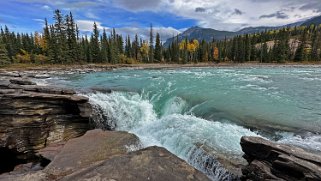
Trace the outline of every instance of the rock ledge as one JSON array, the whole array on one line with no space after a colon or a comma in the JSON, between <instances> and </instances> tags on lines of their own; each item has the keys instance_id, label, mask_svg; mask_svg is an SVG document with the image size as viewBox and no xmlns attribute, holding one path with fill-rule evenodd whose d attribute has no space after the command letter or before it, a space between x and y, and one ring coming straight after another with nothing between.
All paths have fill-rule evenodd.
<instances>
[{"instance_id":1,"label":"rock ledge","mask_svg":"<svg viewBox=\"0 0 321 181\"><path fill-rule=\"evenodd\" d=\"M321 156L317 154L309 152L303 149L293 146L286 145L282 144L278 144L258 137L243 137L241 140L241 144L243 152L245 153L244 158L250 163L242 170L243 174L243 180L286 180L290 181L295 180L321 180Z\"/></svg>"}]
</instances>

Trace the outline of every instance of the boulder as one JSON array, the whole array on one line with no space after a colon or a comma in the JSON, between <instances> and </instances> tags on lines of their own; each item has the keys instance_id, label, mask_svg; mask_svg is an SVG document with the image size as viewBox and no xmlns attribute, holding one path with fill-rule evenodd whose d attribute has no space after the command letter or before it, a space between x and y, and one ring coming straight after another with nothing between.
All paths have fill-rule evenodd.
<instances>
[{"instance_id":1,"label":"boulder","mask_svg":"<svg viewBox=\"0 0 321 181\"><path fill-rule=\"evenodd\" d=\"M70 140L63 148L62 150L46 168L44 171L52 178L58 179L74 172L78 170L89 166L98 162L106 160L112 157L125 154L130 151L129 148L133 147L140 148L140 142L137 136L126 132L117 132L97 130L88 131L84 136Z\"/></svg>"},{"instance_id":2,"label":"boulder","mask_svg":"<svg viewBox=\"0 0 321 181\"><path fill-rule=\"evenodd\" d=\"M259 137L242 137L241 142L242 149L245 154L244 157L249 163L242 171L244 180L290 180L288 181L297 180L321 180L321 155L313 153L308 151L294 146L282 144L275 143L264 139Z\"/></svg>"},{"instance_id":3,"label":"boulder","mask_svg":"<svg viewBox=\"0 0 321 181\"><path fill-rule=\"evenodd\" d=\"M206 176L199 171L195 169L191 166L181 159L172 154L168 151L166 149L154 146L155 147L149 147L145 149L129 153L130 154L121 155L113 157L103 162L81 170L62 179L64 181L68 181L77 180L81 181L90 180L121 180L140 181L145 180L162 181L166 180L175 181L204 181L209 180Z\"/></svg>"}]
</instances>

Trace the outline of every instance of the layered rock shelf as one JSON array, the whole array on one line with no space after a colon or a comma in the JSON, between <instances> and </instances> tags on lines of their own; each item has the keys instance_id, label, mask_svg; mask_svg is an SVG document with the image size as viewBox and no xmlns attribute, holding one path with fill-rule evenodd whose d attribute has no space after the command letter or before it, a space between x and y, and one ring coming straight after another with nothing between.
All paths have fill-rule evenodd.
<instances>
[{"instance_id":1,"label":"layered rock shelf","mask_svg":"<svg viewBox=\"0 0 321 181\"><path fill-rule=\"evenodd\" d=\"M37 155L38 151L51 144L57 143L81 136L90 128L91 107L86 97L79 96L72 90L50 87L38 86L33 82L28 79L20 77L14 73L3 75L0 79L0 149L2 160L9 158L5 155L15 155L8 164L1 164L0 172L11 170L15 163L11 162L13 158L17 163L23 163L40 159Z\"/></svg>"},{"instance_id":2,"label":"layered rock shelf","mask_svg":"<svg viewBox=\"0 0 321 181\"><path fill-rule=\"evenodd\" d=\"M249 163L243 170L243 180L285 180L289 181L298 180L315 180L313 181L321 180L321 155L313 153L303 149L293 146L275 143L258 137L243 137L241 140L241 145L244 153L245 153L244 157Z\"/></svg>"}]
</instances>

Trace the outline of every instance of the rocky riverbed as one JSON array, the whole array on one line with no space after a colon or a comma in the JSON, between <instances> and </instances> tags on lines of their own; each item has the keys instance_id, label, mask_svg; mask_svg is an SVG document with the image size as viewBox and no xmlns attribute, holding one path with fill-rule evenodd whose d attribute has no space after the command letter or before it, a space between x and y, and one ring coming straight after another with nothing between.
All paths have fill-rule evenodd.
<instances>
[{"instance_id":1,"label":"rocky riverbed","mask_svg":"<svg viewBox=\"0 0 321 181\"><path fill-rule=\"evenodd\" d=\"M0 158L1 162L0 169L0 180L139 180L209 180L205 175L163 148L157 147L143 148L138 137L130 133L113 131L93 130L95 117L87 98L79 95L73 90L49 86L42 86L35 83L39 80L50 78L52 75L61 74L88 73L101 70L85 70L77 69L69 71L55 71L31 70L22 72L14 71L0 71ZM242 137L241 144L244 153L244 157L248 163L237 178L244 180L321 180L321 155L292 146L280 144L254 137ZM230 170L236 174L232 164ZM216 155L210 155L215 159Z\"/></svg>"}]
</instances>

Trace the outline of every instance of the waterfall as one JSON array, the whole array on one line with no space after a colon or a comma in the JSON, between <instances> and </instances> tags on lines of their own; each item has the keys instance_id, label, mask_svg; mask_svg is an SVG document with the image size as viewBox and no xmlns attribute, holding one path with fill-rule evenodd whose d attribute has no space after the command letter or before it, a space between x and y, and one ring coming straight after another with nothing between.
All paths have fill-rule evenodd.
<instances>
[{"instance_id":1,"label":"waterfall","mask_svg":"<svg viewBox=\"0 0 321 181\"><path fill-rule=\"evenodd\" d=\"M164 147L174 154L183 159L196 168L204 173L213 180L234 180L238 177L226 170L214 155L210 155L198 146L199 144L208 146L210 148L215 148L218 154L225 155L227 159L235 157L241 158L242 154L241 148L239 143L241 136L247 135L250 136L255 136L256 134L245 128L232 124L210 121L183 113L187 110L187 102L181 98L177 97L172 97L165 102L161 115L157 115L151 102L145 99L137 93L125 92L114 92L107 94L97 92L85 95L89 98L96 111L96 125L102 128L112 129L122 131L126 131L137 135L140 139L144 147L155 146L153 145Z\"/></svg>"}]
</instances>

